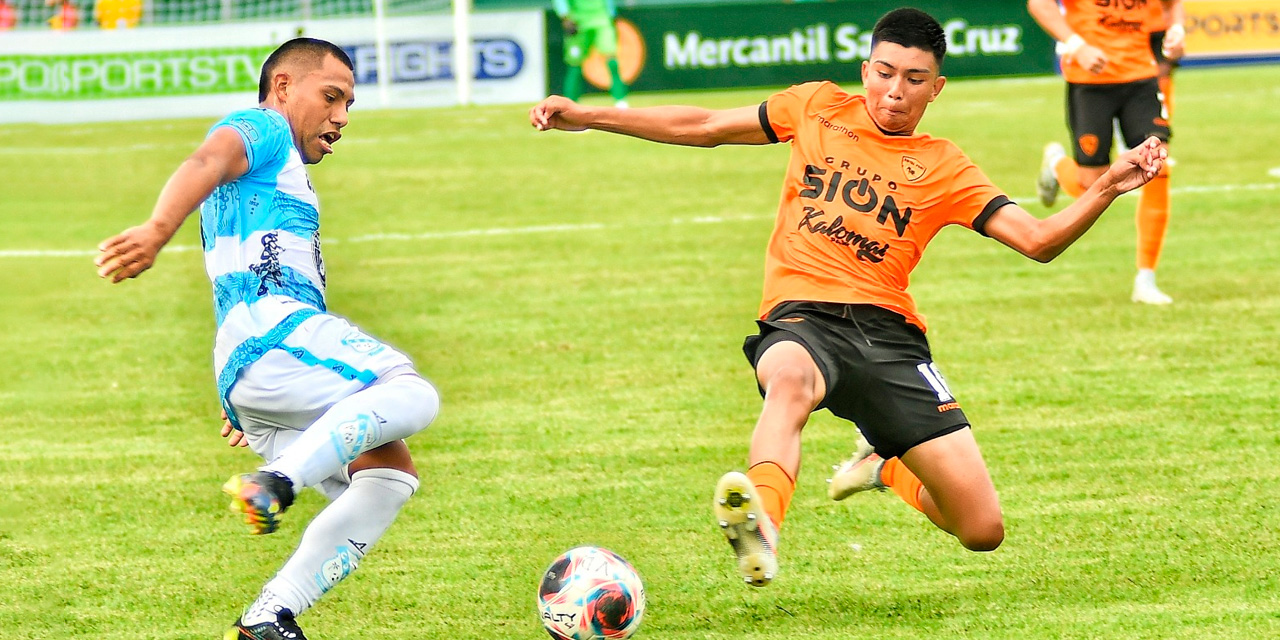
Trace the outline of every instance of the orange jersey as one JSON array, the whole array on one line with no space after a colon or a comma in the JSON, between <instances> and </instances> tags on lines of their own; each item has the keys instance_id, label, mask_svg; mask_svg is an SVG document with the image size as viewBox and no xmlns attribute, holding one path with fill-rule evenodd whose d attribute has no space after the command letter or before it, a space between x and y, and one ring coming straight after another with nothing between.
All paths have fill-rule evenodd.
<instances>
[{"instance_id":1,"label":"orange jersey","mask_svg":"<svg viewBox=\"0 0 1280 640\"><path fill-rule=\"evenodd\" d=\"M1154 0L1147 3L1144 14L1144 29L1149 34L1166 31L1170 25L1171 17L1166 10L1164 2L1160 0Z\"/></svg>"},{"instance_id":2,"label":"orange jersey","mask_svg":"<svg viewBox=\"0 0 1280 640\"><path fill-rule=\"evenodd\" d=\"M907 290L910 272L917 264L926 245L944 225L957 224L980 231L990 214L1011 201L950 141L921 134L899 136L882 133L871 118L863 95L850 95L831 82L800 84L771 96L761 107L761 120L770 139L791 143L791 153L775 227L768 247L761 319L783 301L805 301L870 304L893 310L924 331L925 324Z\"/></svg>"},{"instance_id":3,"label":"orange jersey","mask_svg":"<svg viewBox=\"0 0 1280 640\"><path fill-rule=\"evenodd\" d=\"M1158 70L1149 39L1152 10L1161 11L1161 0L1061 0L1065 11L1065 18L1074 33L1082 37L1086 43L1102 50L1107 58L1107 65L1101 73L1095 74L1082 67L1071 58L1065 58L1062 63L1063 75L1068 82L1082 84L1119 84L1157 77Z\"/></svg>"}]
</instances>

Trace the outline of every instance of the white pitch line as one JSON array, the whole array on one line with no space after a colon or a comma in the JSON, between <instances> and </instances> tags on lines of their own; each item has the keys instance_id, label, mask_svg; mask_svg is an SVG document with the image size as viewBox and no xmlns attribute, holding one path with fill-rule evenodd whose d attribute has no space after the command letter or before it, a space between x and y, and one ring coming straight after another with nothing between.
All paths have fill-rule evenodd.
<instances>
[{"instance_id":1,"label":"white pitch line","mask_svg":"<svg viewBox=\"0 0 1280 640\"><path fill-rule=\"evenodd\" d=\"M475 237L525 235L565 232L596 231L635 225L626 224L582 223L529 226L525 227L501 227L412 234L397 233L361 235L345 239L325 238L323 242L327 245L347 243L396 242ZM1172 188L1171 193L1214 193L1244 191L1268 191L1280 189L1280 183L1255 183L1234 185L1191 185ZM99 253L95 250L66 250L16 249L12 250L0 250L0 259L11 258L72 258L93 257ZM669 220L666 224L674 225L689 224L713 224L770 219L774 218L774 213L764 214L746 214L715 216L699 216ZM164 248L165 253L194 251L201 250L197 245L169 245ZM1016 201L1034 201L1037 196L1024 196L1012 198Z\"/></svg>"}]
</instances>

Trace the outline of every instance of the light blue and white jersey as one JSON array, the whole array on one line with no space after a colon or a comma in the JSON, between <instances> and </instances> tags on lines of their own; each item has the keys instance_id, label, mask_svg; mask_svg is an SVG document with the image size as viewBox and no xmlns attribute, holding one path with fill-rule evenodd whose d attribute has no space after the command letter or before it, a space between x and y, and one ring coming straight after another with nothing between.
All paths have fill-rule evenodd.
<instances>
[{"instance_id":1,"label":"light blue and white jersey","mask_svg":"<svg viewBox=\"0 0 1280 640\"><path fill-rule=\"evenodd\" d=\"M201 206L201 234L207 272L213 283L215 312L218 327L213 358L220 394L225 399L239 372L276 346L304 320L324 311L325 278L319 238L319 204L286 119L271 109L257 108L234 112L211 128L231 127L242 137L250 170L235 181L217 188Z\"/></svg>"}]
</instances>

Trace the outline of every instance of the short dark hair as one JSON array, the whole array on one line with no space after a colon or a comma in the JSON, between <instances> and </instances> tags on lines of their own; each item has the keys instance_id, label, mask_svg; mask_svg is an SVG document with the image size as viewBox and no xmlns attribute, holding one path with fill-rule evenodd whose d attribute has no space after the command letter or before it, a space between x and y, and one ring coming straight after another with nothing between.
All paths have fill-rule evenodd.
<instances>
[{"instance_id":1,"label":"short dark hair","mask_svg":"<svg viewBox=\"0 0 1280 640\"><path fill-rule=\"evenodd\" d=\"M946 36L939 23L930 15L920 10L912 8L899 8L885 14L875 25L872 34L872 49L880 42L890 42L909 48L915 48L932 53L940 68L945 57L947 45Z\"/></svg>"},{"instance_id":2,"label":"short dark hair","mask_svg":"<svg viewBox=\"0 0 1280 640\"><path fill-rule=\"evenodd\" d=\"M283 64L289 62L300 61L312 68L319 68L327 56L332 55L350 69L354 71L354 66L350 58L344 50L331 42L314 38L300 37L288 41L279 46L267 59L262 66L259 85L259 102L265 101L270 91L271 80L278 68Z\"/></svg>"}]
</instances>

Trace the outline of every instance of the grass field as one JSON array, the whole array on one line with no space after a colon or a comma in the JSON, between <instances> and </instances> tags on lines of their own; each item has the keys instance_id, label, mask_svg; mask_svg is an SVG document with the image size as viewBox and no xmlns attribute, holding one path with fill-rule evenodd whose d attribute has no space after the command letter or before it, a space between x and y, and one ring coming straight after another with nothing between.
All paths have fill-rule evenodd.
<instances>
[{"instance_id":1,"label":"grass field","mask_svg":"<svg viewBox=\"0 0 1280 640\"><path fill-rule=\"evenodd\" d=\"M708 508L718 475L743 466L759 400L740 348L758 304L764 251L788 150L784 147L682 150L604 134L535 133L518 106L356 114L336 154L311 172L323 202L330 308L407 352L442 390L445 405L437 424L411 441L423 487L361 569L300 619L311 638L545 638L534 611L535 588L544 567L563 549L587 543L609 546L633 562L648 583L649 610L639 637L654 640L800 638L1280 638L1280 354L1280 177L1280 66L1183 71L1178 78L1173 217L1160 274L1174 306L1154 309L1128 302L1134 259L1133 198L1121 199L1084 239L1051 265L1039 265L960 227L942 233L915 274L912 290L928 319L935 356L971 418L1003 501L1009 537L994 554L971 554L891 494L862 495L838 504L825 500L825 470L851 449L853 427L820 413L806 430L806 466L783 534L780 577L764 591L742 585ZM99 240L145 218L165 178L206 132L209 119L117 125L0 128L0 361L0 466L0 638L215 638L276 570L323 499L306 492L277 536L249 537L225 507L220 482L257 464L251 453L222 444L211 367L213 317L194 224L189 224L146 276L113 288L95 277L90 254ZM1066 140L1059 80L952 81L921 128L955 140L1011 195L1042 216L1032 187L1043 143ZM675 101L720 107L756 104L769 93L760 91L633 96L635 106Z\"/></svg>"}]
</instances>

